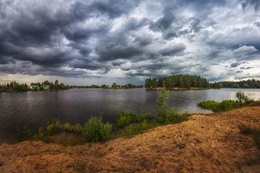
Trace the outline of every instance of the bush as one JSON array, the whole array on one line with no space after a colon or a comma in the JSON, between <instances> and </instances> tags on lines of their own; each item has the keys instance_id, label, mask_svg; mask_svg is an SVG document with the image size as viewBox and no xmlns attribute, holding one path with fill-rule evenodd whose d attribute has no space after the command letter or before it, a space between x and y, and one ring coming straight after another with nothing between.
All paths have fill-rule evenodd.
<instances>
[{"instance_id":1,"label":"bush","mask_svg":"<svg viewBox=\"0 0 260 173\"><path fill-rule=\"evenodd\" d=\"M156 101L157 106L156 107L156 115L159 123L164 124L166 123L167 110L167 106L166 102L169 96L169 92L167 90L163 89L162 91L161 89L161 94L160 98Z\"/></svg>"},{"instance_id":2,"label":"bush","mask_svg":"<svg viewBox=\"0 0 260 173\"><path fill-rule=\"evenodd\" d=\"M236 96L238 100L241 104L243 102L248 102L249 100L249 98L243 93L245 92L238 91L236 94Z\"/></svg>"},{"instance_id":3,"label":"bush","mask_svg":"<svg viewBox=\"0 0 260 173\"><path fill-rule=\"evenodd\" d=\"M23 129L16 128L16 133L17 141L20 142L27 140L32 140L33 138L33 134L32 132L26 124Z\"/></svg>"},{"instance_id":4,"label":"bush","mask_svg":"<svg viewBox=\"0 0 260 173\"><path fill-rule=\"evenodd\" d=\"M121 112L118 113L116 119L116 127L118 128L122 128L129 125L133 123L140 123L146 121L151 122L153 118L151 114L141 114L139 115L131 112L129 113L121 111Z\"/></svg>"},{"instance_id":5,"label":"bush","mask_svg":"<svg viewBox=\"0 0 260 173\"><path fill-rule=\"evenodd\" d=\"M46 132L48 135L52 135L56 134L61 130L62 130L63 127L62 126L57 119L53 118L51 118L48 122L48 124L46 128Z\"/></svg>"},{"instance_id":6,"label":"bush","mask_svg":"<svg viewBox=\"0 0 260 173\"><path fill-rule=\"evenodd\" d=\"M238 102L237 102L233 100L222 100L224 101L220 102L216 110L212 110L215 111L225 111L233 109L238 108L240 107Z\"/></svg>"},{"instance_id":7,"label":"bush","mask_svg":"<svg viewBox=\"0 0 260 173\"><path fill-rule=\"evenodd\" d=\"M198 106L204 109L212 110L214 110L212 111L217 110L217 108L219 105L219 103L213 100L209 100L207 101L202 101L197 104Z\"/></svg>"},{"instance_id":8,"label":"bush","mask_svg":"<svg viewBox=\"0 0 260 173\"><path fill-rule=\"evenodd\" d=\"M87 142L98 142L105 141L109 139L111 135L112 125L109 123L104 124L102 121L102 117L98 117L94 116L86 122L82 131L83 131L83 134Z\"/></svg>"},{"instance_id":9,"label":"bush","mask_svg":"<svg viewBox=\"0 0 260 173\"><path fill-rule=\"evenodd\" d=\"M198 103L198 106L204 109L206 109L214 111L214 112L225 111L241 107L241 105L237 102L233 100L223 100L222 102L218 102L211 100L207 101L203 101Z\"/></svg>"},{"instance_id":10,"label":"bush","mask_svg":"<svg viewBox=\"0 0 260 173\"><path fill-rule=\"evenodd\" d=\"M124 128L120 130L120 136L126 137L129 138L133 137L135 135L143 133L144 131L152 128L158 126L158 124L154 122L150 122L144 121L141 123L134 123L124 127Z\"/></svg>"},{"instance_id":11,"label":"bush","mask_svg":"<svg viewBox=\"0 0 260 173\"><path fill-rule=\"evenodd\" d=\"M166 118L166 122L167 124L171 123L169 124L179 123L183 121L189 120L188 119L189 114L181 114L177 113L174 109L169 109L171 110L167 110Z\"/></svg>"},{"instance_id":12,"label":"bush","mask_svg":"<svg viewBox=\"0 0 260 173\"><path fill-rule=\"evenodd\" d=\"M74 127L74 132L78 134L80 134L81 133L83 128L82 127L78 122Z\"/></svg>"}]
</instances>

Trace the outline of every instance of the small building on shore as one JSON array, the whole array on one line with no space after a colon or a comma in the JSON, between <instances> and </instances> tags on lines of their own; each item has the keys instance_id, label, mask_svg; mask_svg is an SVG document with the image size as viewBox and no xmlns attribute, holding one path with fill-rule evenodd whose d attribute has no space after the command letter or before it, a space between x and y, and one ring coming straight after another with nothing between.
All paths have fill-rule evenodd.
<instances>
[{"instance_id":1,"label":"small building on shore","mask_svg":"<svg viewBox=\"0 0 260 173\"><path fill-rule=\"evenodd\" d=\"M43 89L48 90L50 89L49 85L43 85Z\"/></svg>"}]
</instances>

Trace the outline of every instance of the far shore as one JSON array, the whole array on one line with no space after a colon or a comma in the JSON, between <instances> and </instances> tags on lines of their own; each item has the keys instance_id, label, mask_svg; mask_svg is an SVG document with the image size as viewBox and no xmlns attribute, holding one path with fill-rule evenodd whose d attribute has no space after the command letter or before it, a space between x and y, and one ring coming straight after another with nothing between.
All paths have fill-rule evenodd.
<instances>
[{"instance_id":1,"label":"far shore","mask_svg":"<svg viewBox=\"0 0 260 173\"><path fill-rule=\"evenodd\" d=\"M206 88L194 87L186 88L174 87L172 88L166 88L168 90L201 90L212 89L210 88ZM154 88L145 88L148 90L161 90L166 89L162 87L156 87Z\"/></svg>"}]
</instances>

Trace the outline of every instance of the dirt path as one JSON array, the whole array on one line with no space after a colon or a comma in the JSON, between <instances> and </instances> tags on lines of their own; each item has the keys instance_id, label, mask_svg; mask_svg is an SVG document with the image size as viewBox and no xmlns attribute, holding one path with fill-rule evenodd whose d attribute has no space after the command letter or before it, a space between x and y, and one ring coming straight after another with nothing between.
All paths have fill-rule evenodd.
<instances>
[{"instance_id":1,"label":"dirt path","mask_svg":"<svg viewBox=\"0 0 260 173\"><path fill-rule=\"evenodd\" d=\"M64 146L56 144L46 144L42 142L24 142L14 145L0 144L0 172L54 172L61 171L62 173L69 172L167 172L256 172L260 170L260 164L255 164L247 167L244 163L256 158L260 154L251 136L242 134L238 128L239 124L249 125L253 127L260 127L260 106L256 107L248 107L220 113L215 113L208 115L193 115L190 120L179 124L169 125L163 126L150 130L146 133L142 134L130 139L125 139L121 138L109 141L103 144L88 144L72 146Z\"/></svg>"}]
</instances>

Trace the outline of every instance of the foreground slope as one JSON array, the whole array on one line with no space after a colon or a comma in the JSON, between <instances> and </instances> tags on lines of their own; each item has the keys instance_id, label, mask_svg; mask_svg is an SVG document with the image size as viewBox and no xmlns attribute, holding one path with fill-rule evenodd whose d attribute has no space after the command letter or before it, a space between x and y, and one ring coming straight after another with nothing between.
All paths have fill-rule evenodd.
<instances>
[{"instance_id":1,"label":"foreground slope","mask_svg":"<svg viewBox=\"0 0 260 173\"><path fill-rule=\"evenodd\" d=\"M246 107L225 112L214 113L209 115L192 115L188 121L177 124L161 126L150 130L146 133L138 135L130 139L119 138L102 144L93 144L88 143L83 145L69 146L64 146L56 144L48 144L41 142L30 142L28 141L13 145L4 144L0 145L0 172L54 172L58 171L65 172L154 172L257 172L260 168L259 162L255 161L260 154L251 135L243 135L238 128L238 125L242 124L260 129L260 106L256 107Z\"/></svg>"}]
</instances>

